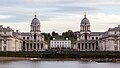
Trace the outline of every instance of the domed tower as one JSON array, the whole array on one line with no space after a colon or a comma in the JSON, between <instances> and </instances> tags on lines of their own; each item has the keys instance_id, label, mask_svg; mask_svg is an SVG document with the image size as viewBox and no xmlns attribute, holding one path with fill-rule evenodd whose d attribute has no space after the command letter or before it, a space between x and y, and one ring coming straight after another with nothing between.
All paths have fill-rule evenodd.
<instances>
[{"instance_id":1,"label":"domed tower","mask_svg":"<svg viewBox=\"0 0 120 68\"><path fill-rule=\"evenodd\" d=\"M90 32L90 23L88 19L86 18L86 14L85 12L84 17L81 22L80 27L80 35L81 33L82 37L85 37L82 39L86 39L85 40L89 38L91 30Z\"/></svg>"},{"instance_id":2,"label":"domed tower","mask_svg":"<svg viewBox=\"0 0 120 68\"><path fill-rule=\"evenodd\" d=\"M33 33L39 33L40 35L41 32L40 27L41 27L39 19L37 19L36 12L34 18L32 21L30 27L31 25L31 29L30 32Z\"/></svg>"}]
</instances>

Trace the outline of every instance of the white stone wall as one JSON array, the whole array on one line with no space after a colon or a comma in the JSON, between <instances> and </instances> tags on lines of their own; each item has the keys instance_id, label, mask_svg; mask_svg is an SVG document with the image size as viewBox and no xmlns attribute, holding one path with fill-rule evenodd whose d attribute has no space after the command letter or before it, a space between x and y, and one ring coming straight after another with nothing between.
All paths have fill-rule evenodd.
<instances>
[{"instance_id":1,"label":"white stone wall","mask_svg":"<svg viewBox=\"0 0 120 68\"><path fill-rule=\"evenodd\" d=\"M71 40L51 40L50 43L50 48L52 48L63 47L66 48L71 48Z\"/></svg>"}]
</instances>

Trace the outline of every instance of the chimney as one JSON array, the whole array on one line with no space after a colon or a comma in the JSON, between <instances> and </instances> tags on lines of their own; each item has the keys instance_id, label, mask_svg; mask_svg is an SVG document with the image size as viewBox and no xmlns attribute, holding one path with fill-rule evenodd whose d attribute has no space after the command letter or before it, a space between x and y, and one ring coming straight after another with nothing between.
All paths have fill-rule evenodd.
<instances>
[{"instance_id":1,"label":"chimney","mask_svg":"<svg viewBox=\"0 0 120 68\"><path fill-rule=\"evenodd\" d=\"M8 29L11 27L7 26Z\"/></svg>"},{"instance_id":2,"label":"chimney","mask_svg":"<svg viewBox=\"0 0 120 68\"><path fill-rule=\"evenodd\" d=\"M52 39L55 40L55 38Z\"/></svg>"},{"instance_id":3,"label":"chimney","mask_svg":"<svg viewBox=\"0 0 120 68\"><path fill-rule=\"evenodd\" d=\"M0 28L4 27L2 26L4 25L0 25Z\"/></svg>"},{"instance_id":4,"label":"chimney","mask_svg":"<svg viewBox=\"0 0 120 68\"><path fill-rule=\"evenodd\" d=\"M17 34L19 30L16 30Z\"/></svg>"},{"instance_id":5,"label":"chimney","mask_svg":"<svg viewBox=\"0 0 120 68\"><path fill-rule=\"evenodd\" d=\"M120 25L117 26L120 27Z\"/></svg>"},{"instance_id":6,"label":"chimney","mask_svg":"<svg viewBox=\"0 0 120 68\"><path fill-rule=\"evenodd\" d=\"M68 38L65 39L68 40Z\"/></svg>"}]
</instances>

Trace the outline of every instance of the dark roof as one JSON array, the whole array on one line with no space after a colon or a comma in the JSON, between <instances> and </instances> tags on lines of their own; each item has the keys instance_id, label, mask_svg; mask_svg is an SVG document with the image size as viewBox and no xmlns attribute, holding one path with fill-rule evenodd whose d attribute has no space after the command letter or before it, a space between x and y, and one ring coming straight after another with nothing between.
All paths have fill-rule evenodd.
<instances>
[{"instance_id":1,"label":"dark roof","mask_svg":"<svg viewBox=\"0 0 120 68\"><path fill-rule=\"evenodd\" d=\"M91 36L99 36L104 32L91 32Z\"/></svg>"},{"instance_id":2,"label":"dark roof","mask_svg":"<svg viewBox=\"0 0 120 68\"><path fill-rule=\"evenodd\" d=\"M109 31L120 31L120 26L113 28L109 28L108 32Z\"/></svg>"},{"instance_id":3,"label":"dark roof","mask_svg":"<svg viewBox=\"0 0 120 68\"><path fill-rule=\"evenodd\" d=\"M28 32L25 33L24 32L20 33L21 35L22 36L31 36L31 33L30 32L26 33Z\"/></svg>"},{"instance_id":4,"label":"dark roof","mask_svg":"<svg viewBox=\"0 0 120 68\"><path fill-rule=\"evenodd\" d=\"M89 20L87 18L83 18L81 22L81 24L90 24Z\"/></svg>"},{"instance_id":5,"label":"dark roof","mask_svg":"<svg viewBox=\"0 0 120 68\"><path fill-rule=\"evenodd\" d=\"M0 27L0 31L13 31L10 27L4 28L6 27Z\"/></svg>"}]
</instances>

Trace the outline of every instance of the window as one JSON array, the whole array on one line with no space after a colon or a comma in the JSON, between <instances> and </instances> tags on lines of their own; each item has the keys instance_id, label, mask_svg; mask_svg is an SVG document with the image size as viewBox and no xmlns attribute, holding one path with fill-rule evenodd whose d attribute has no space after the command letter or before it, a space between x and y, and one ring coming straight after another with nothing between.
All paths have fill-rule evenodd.
<instances>
[{"instance_id":1,"label":"window","mask_svg":"<svg viewBox=\"0 0 120 68\"><path fill-rule=\"evenodd\" d=\"M6 34L6 31L3 33Z\"/></svg>"},{"instance_id":2,"label":"window","mask_svg":"<svg viewBox=\"0 0 120 68\"><path fill-rule=\"evenodd\" d=\"M27 50L29 50L29 44L27 42Z\"/></svg>"},{"instance_id":3,"label":"window","mask_svg":"<svg viewBox=\"0 0 120 68\"><path fill-rule=\"evenodd\" d=\"M8 41L4 40L4 44L8 43L6 42Z\"/></svg>"},{"instance_id":4,"label":"window","mask_svg":"<svg viewBox=\"0 0 120 68\"><path fill-rule=\"evenodd\" d=\"M85 40L87 40L87 34L85 34Z\"/></svg>"},{"instance_id":5,"label":"window","mask_svg":"<svg viewBox=\"0 0 120 68\"><path fill-rule=\"evenodd\" d=\"M32 42L30 45L30 49L32 50Z\"/></svg>"},{"instance_id":6,"label":"window","mask_svg":"<svg viewBox=\"0 0 120 68\"><path fill-rule=\"evenodd\" d=\"M115 33L116 35L116 30Z\"/></svg>"},{"instance_id":7,"label":"window","mask_svg":"<svg viewBox=\"0 0 120 68\"><path fill-rule=\"evenodd\" d=\"M92 43L92 48L94 51L94 43Z\"/></svg>"},{"instance_id":8,"label":"window","mask_svg":"<svg viewBox=\"0 0 120 68\"><path fill-rule=\"evenodd\" d=\"M38 51L39 49L39 42L37 45Z\"/></svg>"},{"instance_id":9,"label":"window","mask_svg":"<svg viewBox=\"0 0 120 68\"><path fill-rule=\"evenodd\" d=\"M36 44L34 44L34 51L36 48Z\"/></svg>"},{"instance_id":10,"label":"window","mask_svg":"<svg viewBox=\"0 0 120 68\"><path fill-rule=\"evenodd\" d=\"M22 38L25 39L25 37Z\"/></svg>"},{"instance_id":11,"label":"window","mask_svg":"<svg viewBox=\"0 0 120 68\"><path fill-rule=\"evenodd\" d=\"M78 43L78 49L80 49L80 43Z\"/></svg>"},{"instance_id":12,"label":"window","mask_svg":"<svg viewBox=\"0 0 120 68\"><path fill-rule=\"evenodd\" d=\"M84 49L84 43L82 43L82 49Z\"/></svg>"},{"instance_id":13,"label":"window","mask_svg":"<svg viewBox=\"0 0 120 68\"><path fill-rule=\"evenodd\" d=\"M36 34L34 34L34 39L36 39Z\"/></svg>"},{"instance_id":14,"label":"window","mask_svg":"<svg viewBox=\"0 0 120 68\"><path fill-rule=\"evenodd\" d=\"M94 37L91 38L94 39Z\"/></svg>"},{"instance_id":15,"label":"window","mask_svg":"<svg viewBox=\"0 0 120 68\"><path fill-rule=\"evenodd\" d=\"M96 41L96 48L98 51L98 41Z\"/></svg>"},{"instance_id":16,"label":"window","mask_svg":"<svg viewBox=\"0 0 120 68\"><path fill-rule=\"evenodd\" d=\"M91 48L91 43L89 43L89 51Z\"/></svg>"},{"instance_id":17,"label":"window","mask_svg":"<svg viewBox=\"0 0 120 68\"><path fill-rule=\"evenodd\" d=\"M41 49L43 49L43 44L41 44Z\"/></svg>"},{"instance_id":18,"label":"window","mask_svg":"<svg viewBox=\"0 0 120 68\"><path fill-rule=\"evenodd\" d=\"M6 46L3 46L4 51L6 51Z\"/></svg>"},{"instance_id":19,"label":"window","mask_svg":"<svg viewBox=\"0 0 120 68\"><path fill-rule=\"evenodd\" d=\"M25 49L25 41L23 41L23 47L22 48L24 52Z\"/></svg>"},{"instance_id":20,"label":"window","mask_svg":"<svg viewBox=\"0 0 120 68\"><path fill-rule=\"evenodd\" d=\"M26 38L29 39L29 37Z\"/></svg>"},{"instance_id":21,"label":"window","mask_svg":"<svg viewBox=\"0 0 120 68\"><path fill-rule=\"evenodd\" d=\"M87 43L85 43L85 48L87 52Z\"/></svg>"},{"instance_id":22,"label":"window","mask_svg":"<svg viewBox=\"0 0 120 68\"><path fill-rule=\"evenodd\" d=\"M98 39L98 37L95 38Z\"/></svg>"}]
</instances>

